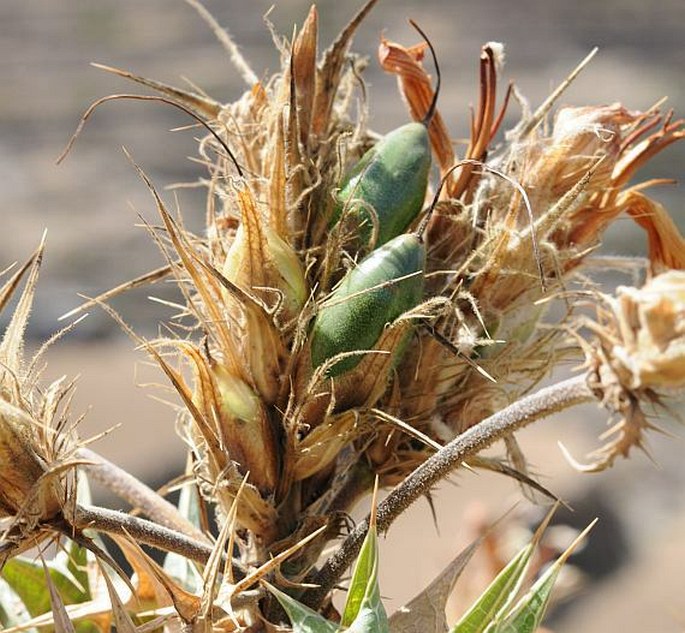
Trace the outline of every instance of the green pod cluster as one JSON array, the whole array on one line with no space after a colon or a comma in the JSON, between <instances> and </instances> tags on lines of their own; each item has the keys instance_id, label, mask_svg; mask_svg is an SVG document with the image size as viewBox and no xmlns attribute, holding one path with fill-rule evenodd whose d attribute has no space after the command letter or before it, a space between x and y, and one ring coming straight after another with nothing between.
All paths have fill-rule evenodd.
<instances>
[{"instance_id":1,"label":"green pod cluster","mask_svg":"<svg viewBox=\"0 0 685 633\"><path fill-rule=\"evenodd\" d=\"M425 198L431 161L431 151L427 127L425 123L414 122L405 125L384 136L375 146L368 150L343 181L332 220L335 224L344 212L354 217L363 228L363 236L368 239L373 225L370 208L376 217L378 226L376 246L380 246L404 232L420 213Z\"/></svg>"},{"instance_id":2,"label":"green pod cluster","mask_svg":"<svg viewBox=\"0 0 685 633\"><path fill-rule=\"evenodd\" d=\"M350 270L323 305L314 322L311 339L311 358L314 369L340 353L372 349L380 337L385 326L416 306L422 301L424 289L425 247L422 239L415 234L403 234L396 237L364 258L354 269ZM328 374L333 377L344 373L355 367L362 360L360 355L342 359L330 368Z\"/></svg>"}]
</instances>

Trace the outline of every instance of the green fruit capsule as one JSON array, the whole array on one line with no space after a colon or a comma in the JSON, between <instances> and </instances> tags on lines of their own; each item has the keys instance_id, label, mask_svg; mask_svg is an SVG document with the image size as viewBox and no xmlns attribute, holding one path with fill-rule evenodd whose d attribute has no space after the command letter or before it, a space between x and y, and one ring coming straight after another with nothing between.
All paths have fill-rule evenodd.
<instances>
[{"instance_id":1,"label":"green fruit capsule","mask_svg":"<svg viewBox=\"0 0 685 633\"><path fill-rule=\"evenodd\" d=\"M440 86L440 72L436 54L428 38L415 23L411 22L427 42L433 56L436 69L437 83L433 99L423 120L407 124L387 134L373 148L369 149L342 182L331 224L337 223L343 214L353 216L363 228L363 237L368 240L374 224L371 213L376 216L378 231L375 246L380 246L406 231L421 211L425 198L431 162L431 151L428 128L435 112Z\"/></svg>"},{"instance_id":2,"label":"green fruit capsule","mask_svg":"<svg viewBox=\"0 0 685 633\"><path fill-rule=\"evenodd\" d=\"M337 355L342 353L372 349L380 337L385 326L421 303L424 288L425 246L422 239L416 234L404 234L396 237L371 253L349 272L323 305L314 322L311 340L311 352L312 364L315 368ZM330 368L328 375L337 376L352 369L360 362L362 355L342 359Z\"/></svg>"},{"instance_id":3,"label":"green fruit capsule","mask_svg":"<svg viewBox=\"0 0 685 633\"><path fill-rule=\"evenodd\" d=\"M444 186L453 171L463 166L462 161L452 166L443 177L425 216L421 221L415 233L403 234L395 237L365 257L354 269L350 270L323 304L314 322L311 338L311 365L316 368L339 354L372 349L378 341L385 327L403 314L418 306L423 299L426 258L426 248L424 236ZM362 354L344 358L333 364L327 373L333 377L343 374L356 366L361 360ZM403 349L397 349L395 355L400 356Z\"/></svg>"},{"instance_id":4,"label":"green fruit capsule","mask_svg":"<svg viewBox=\"0 0 685 633\"><path fill-rule=\"evenodd\" d=\"M425 197L431 161L431 152L427 128L423 123L413 122L396 129L385 136L361 158L344 181L338 197L334 218L336 222L344 211L364 223L364 233L369 236L373 224L369 207L376 214L378 225L377 246L383 245L394 237L404 232L421 211Z\"/></svg>"}]
</instances>

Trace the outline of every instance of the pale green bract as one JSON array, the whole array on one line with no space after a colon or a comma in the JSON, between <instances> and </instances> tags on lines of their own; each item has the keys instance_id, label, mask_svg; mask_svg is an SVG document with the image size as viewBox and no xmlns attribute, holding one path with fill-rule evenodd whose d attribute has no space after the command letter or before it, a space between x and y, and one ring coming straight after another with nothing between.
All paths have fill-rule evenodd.
<instances>
[{"instance_id":1,"label":"pale green bract","mask_svg":"<svg viewBox=\"0 0 685 633\"><path fill-rule=\"evenodd\" d=\"M535 548L532 542L523 548L505 567L452 629L450 633L481 633L486 630L499 613L507 608L515 598L519 590Z\"/></svg>"}]
</instances>

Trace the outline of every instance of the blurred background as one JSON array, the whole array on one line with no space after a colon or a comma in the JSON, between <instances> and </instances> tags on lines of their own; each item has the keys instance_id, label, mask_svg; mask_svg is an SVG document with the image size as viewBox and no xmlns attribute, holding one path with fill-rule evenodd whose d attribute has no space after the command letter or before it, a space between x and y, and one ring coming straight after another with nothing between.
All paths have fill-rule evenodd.
<instances>
[{"instance_id":1,"label":"blurred background","mask_svg":"<svg viewBox=\"0 0 685 633\"><path fill-rule=\"evenodd\" d=\"M135 86L90 66L89 62L105 63L179 86L187 78L219 101L233 101L247 88L207 26L184 0L1 0L0 5L0 269L29 256L47 227L47 251L29 335L34 345L58 329L57 317L79 303L78 293L91 296L162 264L162 259L139 223L138 213L155 220L151 199L120 149L125 146L160 189L174 183L194 181L203 170L186 157L195 155L194 131L169 131L189 122L164 105L127 102L106 104L94 115L64 165L54 163L88 104L97 98L114 92L142 92ZM620 102L630 109L645 109L666 95L677 116L685 114L684 45L685 4L680 0L615 0L566 2L486 0L475 2L382 0L358 31L353 50L371 58L367 74L372 127L382 134L408 120L393 78L379 71L374 54L381 34L407 44L418 40L405 20L415 18L433 39L444 75L440 109L454 137L467 136L469 108L477 99L479 50L486 41L501 41L507 46L502 85L513 79L534 108L595 45L601 49L595 59L560 100L565 106ZM663 424L680 437L651 436L654 464L641 453L601 475L577 475L565 462L555 443L560 439L579 458L596 446L606 418L594 406L540 424L522 434L522 441L545 484L572 502L579 525L600 516L584 568L589 580L552 623L555 631L685 631L685 470L681 428L668 420ZM156 486L181 470L183 447L173 434L174 412L140 385L161 380L108 317L93 309L88 318L50 353L47 377L81 375L73 408L87 414L81 433L85 436L120 425L94 448ZM476 524L496 518L520 496L514 486L493 477L465 473L435 492L439 531L435 530L428 503L420 503L393 528L382 543L382 589L391 610L401 605L468 541ZM207 9L229 30L259 77L268 75L280 66L264 16L286 37L306 16L310 1L274 1L206 0ZM146 296L173 298L172 290L161 284L114 301L114 305L141 334L153 335L170 312ZM320 1L320 48L327 46L361 3ZM645 253L645 235L629 220L619 220L607 237L606 251L634 255ZM639 177L683 178L685 142L664 151ZM188 226L200 230L204 212L204 192L181 188L175 194ZM683 190L673 185L654 192L684 228ZM504 128L514 125L519 113L513 104Z\"/></svg>"}]
</instances>

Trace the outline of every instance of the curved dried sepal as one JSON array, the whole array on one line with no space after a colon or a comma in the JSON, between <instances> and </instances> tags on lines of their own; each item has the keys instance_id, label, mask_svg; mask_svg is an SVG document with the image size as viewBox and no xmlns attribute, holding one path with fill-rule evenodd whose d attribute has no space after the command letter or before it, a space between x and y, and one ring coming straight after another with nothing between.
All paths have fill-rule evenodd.
<instances>
[{"instance_id":1,"label":"curved dried sepal","mask_svg":"<svg viewBox=\"0 0 685 633\"><path fill-rule=\"evenodd\" d=\"M293 471L293 480L297 481L305 479L328 468L337 458L341 450L350 443L360 430L358 412L349 410L337 415L329 416L323 423L315 428L296 444Z\"/></svg>"},{"instance_id":2,"label":"curved dried sepal","mask_svg":"<svg viewBox=\"0 0 685 633\"><path fill-rule=\"evenodd\" d=\"M296 97L298 124L300 136L300 141L305 148L308 142L315 94L315 85L318 31L318 13L315 5L312 5L308 15L297 38L294 43L292 53L293 58L291 67L296 91Z\"/></svg>"},{"instance_id":3,"label":"curved dried sepal","mask_svg":"<svg viewBox=\"0 0 685 633\"><path fill-rule=\"evenodd\" d=\"M225 445L221 439L221 431L217 426L218 408L207 410L203 405L215 401L216 393L208 362L193 344L182 341L166 341L166 343L182 352L190 361L196 377L195 391L190 389L179 372L170 367L153 346L146 342L145 347L149 351L172 382L190 413L194 426L190 434L196 444L196 449L201 459L200 468L203 472L203 477L211 486L211 496L217 502L224 513L228 513L243 482L243 477L229 455ZM274 538L276 511L255 486L249 484L244 486L237 514L239 523L252 531L268 542Z\"/></svg>"},{"instance_id":4,"label":"curved dried sepal","mask_svg":"<svg viewBox=\"0 0 685 633\"><path fill-rule=\"evenodd\" d=\"M313 113L311 125L312 132L319 137L325 136L330 125L331 115L339 84L342 68L346 58L346 53L353 35L359 25L375 5L378 0L368 0L341 32L334 42L324 54L323 59L316 76L316 93L313 106Z\"/></svg>"},{"instance_id":5,"label":"curved dried sepal","mask_svg":"<svg viewBox=\"0 0 685 633\"><path fill-rule=\"evenodd\" d=\"M412 118L416 121L421 121L430 107L434 94L431 84L430 77L421 64L427 45L423 43L408 48L382 38L378 51L380 66L387 72L397 75L400 91L410 110ZM451 140L445 124L440 112L436 111L429 125L429 137L441 170L443 174L455 163L455 157Z\"/></svg>"},{"instance_id":6,"label":"curved dried sepal","mask_svg":"<svg viewBox=\"0 0 685 633\"><path fill-rule=\"evenodd\" d=\"M266 495L274 491L278 469L278 457L274 436L267 413L258 396L240 377L234 375L222 364L212 359L205 359L195 347L186 343L180 349L191 360L195 383L193 400L204 421L204 426L198 429L211 446L215 438L219 448L213 457L219 470L227 467L230 459L242 474L250 473L250 481Z\"/></svg>"},{"instance_id":7,"label":"curved dried sepal","mask_svg":"<svg viewBox=\"0 0 685 633\"><path fill-rule=\"evenodd\" d=\"M245 290L263 298L265 302L273 303L275 295L281 296L282 308L287 318L292 318L299 310L308 296L302 267L299 259L292 247L278 235L277 231L268 226L258 209L253 196L247 188L240 188L237 193L242 221L227 255L223 268L223 273L226 278Z\"/></svg>"},{"instance_id":8,"label":"curved dried sepal","mask_svg":"<svg viewBox=\"0 0 685 633\"><path fill-rule=\"evenodd\" d=\"M98 63L90 63L94 67L119 76L150 88L177 101L191 110L201 117L210 121L218 118L222 108L221 104L208 97L174 87L170 85L154 80L140 76L125 70Z\"/></svg>"}]
</instances>

